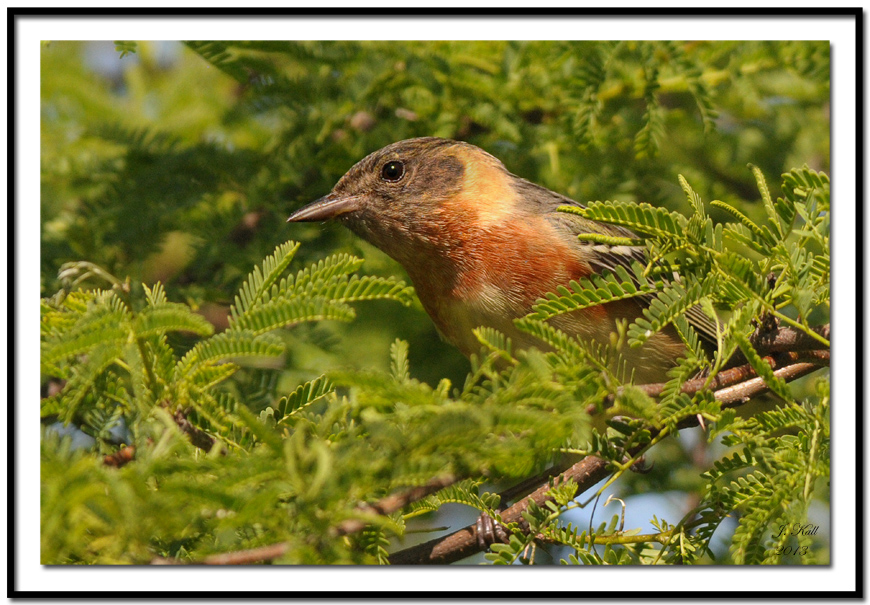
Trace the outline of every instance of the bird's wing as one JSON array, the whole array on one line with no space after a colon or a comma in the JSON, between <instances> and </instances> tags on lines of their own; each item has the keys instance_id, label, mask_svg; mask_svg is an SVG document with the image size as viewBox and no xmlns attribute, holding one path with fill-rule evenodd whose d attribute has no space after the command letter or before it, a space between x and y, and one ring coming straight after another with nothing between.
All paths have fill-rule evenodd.
<instances>
[{"instance_id":1,"label":"bird's wing","mask_svg":"<svg viewBox=\"0 0 870 605\"><path fill-rule=\"evenodd\" d=\"M638 237L635 233L624 227L589 220L574 214L556 211L559 206L573 206L583 208L582 204L524 179L517 179L523 182L518 187L522 196L537 206L536 210L542 213L561 230L573 236L590 233L615 237L632 238ZM636 280L631 264L636 261L644 265L650 262L644 246L611 245L577 240L577 246L584 246L586 253L584 257L597 274L605 270L615 272L616 267L621 266L627 269L630 276ZM716 325L697 305L686 311L687 319L708 348L717 346ZM642 308L647 308L654 295L639 295L632 299Z\"/></svg>"}]
</instances>

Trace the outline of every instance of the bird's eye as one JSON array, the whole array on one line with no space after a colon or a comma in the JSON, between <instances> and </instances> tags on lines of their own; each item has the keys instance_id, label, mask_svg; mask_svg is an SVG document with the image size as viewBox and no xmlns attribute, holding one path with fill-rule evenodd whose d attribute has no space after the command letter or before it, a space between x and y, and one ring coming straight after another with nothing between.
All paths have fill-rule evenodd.
<instances>
[{"instance_id":1,"label":"bird's eye","mask_svg":"<svg viewBox=\"0 0 870 605\"><path fill-rule=\"evenodd\" d=\"M381 172L381 176L385 181L396 182L402 179L405 173L405 166L403 162L399 161L390 161L384 165Z\"/></svg>"}]
</instances>

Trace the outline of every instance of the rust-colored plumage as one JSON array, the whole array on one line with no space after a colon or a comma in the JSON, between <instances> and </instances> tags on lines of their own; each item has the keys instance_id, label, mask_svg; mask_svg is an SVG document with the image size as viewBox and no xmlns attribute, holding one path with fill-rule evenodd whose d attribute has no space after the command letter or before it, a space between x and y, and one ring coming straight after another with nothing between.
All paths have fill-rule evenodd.
<instances>
[{"instance_id":1,"label":"rust-colored plumage","mask_svg":"<svg viewBox=\"0 0 870 605\"><path fill-rule=\"evenodd\" d=\"M310 221L336 219L401 263L408 273L424 307L443 336L468 356L480 348L471 330L484 324L506 333L520 349L543 344L514 328L513 320L528 314L535 300L562 285L643 256L642 249L582 244L575 237L582 232L632 237L628 230L557 212L559 205L579 205L573 200L511 174L497 158L468 143L430 137L397 142L367 156L349 170L328 195L295 212L288 221ZM637 317L642 310L638 300L632 299L602 305L554 318L553 325L581 338L607 342L617 319ZM683 350L683 344L671 330L655 335L643 348L627 352L626 360L635 371L636 380L659 380Z\"/></svg>"}]
</instances>

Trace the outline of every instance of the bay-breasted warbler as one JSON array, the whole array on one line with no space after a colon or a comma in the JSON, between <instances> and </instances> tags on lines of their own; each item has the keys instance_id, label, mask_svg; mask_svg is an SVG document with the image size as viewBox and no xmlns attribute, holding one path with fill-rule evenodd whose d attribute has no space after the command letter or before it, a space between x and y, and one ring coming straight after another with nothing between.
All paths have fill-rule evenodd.
<instances>
[{"instance_id":1,"label":"bay-breasted warbler","mask_svg":"<svg viewBox=\"0 0 870 605\"><path fill-rule=\"evenodd\" d=\"M629 229L597 222L556 210L560 205L581 205L573 200L510 173L497 158L469 143L431 137L399 141L368 155L349 170L328 195L294 212L287 221L316 221L336 219L399 262L406 270L424 307L445 339L467 356L479 351L480 345L471 330L479 326L492 326L511 338L516 348L543 347L543 342L515 328L513 320L529 314L538 298L568 283L637 260L646 263L643 247L592 244L576 239L581 232L635 238ZM634 320L649 302L650 296L629 298L557 316L550 320L555 327L585 340L608 342L618 319ZM684 345L672 328L666 327L638 349L623 349L623 357L637 382L663 382L667 371L684 352ZM709 319L697 312L694 321L702 337L709 335Z\"/></svg>"}]
</instances>

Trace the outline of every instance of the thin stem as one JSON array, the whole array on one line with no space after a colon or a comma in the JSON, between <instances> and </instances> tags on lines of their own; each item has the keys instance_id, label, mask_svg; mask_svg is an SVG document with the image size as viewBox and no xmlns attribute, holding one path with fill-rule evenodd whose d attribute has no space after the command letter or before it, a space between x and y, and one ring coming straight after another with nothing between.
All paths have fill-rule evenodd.
<instances>
[{"instance_id":1,"label":"thin stem","mask_svg":"<svg viewBox=\"0 0 870 605\"><path fill-rule=\"evenodd\" d=\"M665 546L669 542L673 534L673 530L656 534L627 535L615 534L594 537L593 543L597 545L612 545L635 544L649 542L657 542Z\"/></svg>"}]
</instances>

